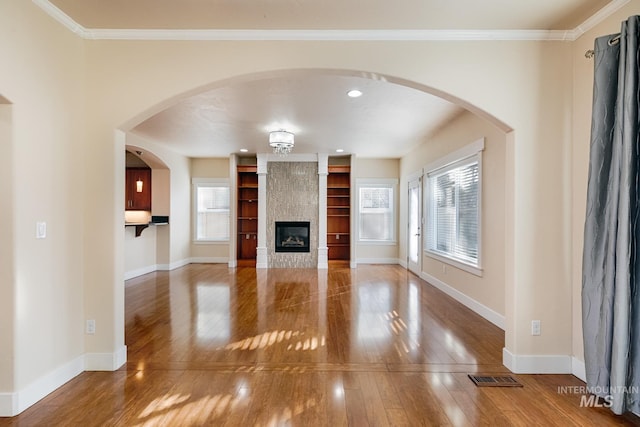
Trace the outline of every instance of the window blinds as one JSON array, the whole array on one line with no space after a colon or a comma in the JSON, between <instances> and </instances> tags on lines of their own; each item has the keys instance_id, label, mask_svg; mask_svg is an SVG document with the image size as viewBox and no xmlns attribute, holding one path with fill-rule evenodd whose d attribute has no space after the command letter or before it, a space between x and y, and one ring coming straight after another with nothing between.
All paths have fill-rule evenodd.
<instances>
[{"instance_id":1,"label":"window blinds","mask_svg":"<svg viewBox=\"0 0 640 427\"><path fill-rule=\"evenodd\" d=\"M359 239L363 240L382 241L389 241L393 240L393 187L389 186L383 187L361 187L359 197L360 202L359 217Z\"/></svg>"},{"instance_id":2,"label":"window blinds","mask_svg":"<svg viewBox=\"0 0 640 427\"><path fill-rule=\"evenodd\" d=\"M199 185L196 192L197 202L196 240L211 240L215 241L220 240L228 240L230 232L229 230L230 212L229 205L230 201L229 192L229 187L225 186L211 186Z\"/></svg>"},{"instance_id":3,"label":"window blinds","mask_svg":"<svg viewBox=\"0 0 640 427\"><path fill-rule=\"evenodd\" d=\"M428 174L428 187L430 191L428 199L430 205L428 210L430 214L427 241L427 249L473 265L478 265L479 190L479 169L477 155Z\"/></svg>"}]
</instances>

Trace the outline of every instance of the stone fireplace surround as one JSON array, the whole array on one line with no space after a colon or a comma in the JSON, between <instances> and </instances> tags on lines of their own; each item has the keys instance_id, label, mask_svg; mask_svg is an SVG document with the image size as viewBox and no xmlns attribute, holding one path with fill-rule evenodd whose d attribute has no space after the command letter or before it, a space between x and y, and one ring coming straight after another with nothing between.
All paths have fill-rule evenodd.
<instances>
[{"instance_id":1,"label":"stone fireplace surround","mask_svg":"<svg viewBox=\"0 0 640 427\"><path fill-rule=\"evenodd\" d=\"M328 154L291 154L284 157L271 154L257 154L258 191L258 238L256 268L260 269L275 268L313 268L324 269L328 268L328 251L326 238ZM310 253L291 253L275 252L275 221L310 221Z\"/></svg>"}]
</instances>

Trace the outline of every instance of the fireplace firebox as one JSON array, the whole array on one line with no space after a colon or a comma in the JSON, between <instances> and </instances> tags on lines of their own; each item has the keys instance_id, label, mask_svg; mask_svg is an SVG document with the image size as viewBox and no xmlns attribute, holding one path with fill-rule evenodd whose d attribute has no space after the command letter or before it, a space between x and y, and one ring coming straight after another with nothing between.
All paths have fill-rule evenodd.
<instances>
[{"instance_id":1,"label":"fireplace firebox","mask_svg":"<svg viewBox=\"0 0 640 427\"><path fill-rule=\"evenodd\" d=\"M309 237L310 221L275 221L275 252L310 252Z\"/></svg>"}]
</instances>

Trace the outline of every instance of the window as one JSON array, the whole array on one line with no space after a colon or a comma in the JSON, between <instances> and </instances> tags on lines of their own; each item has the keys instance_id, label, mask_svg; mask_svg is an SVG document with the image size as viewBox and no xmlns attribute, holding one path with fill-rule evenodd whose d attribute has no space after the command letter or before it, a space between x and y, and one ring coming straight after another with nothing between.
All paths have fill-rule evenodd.
<instances>
[{"instance_id":1,"label":"window","mask_svg":"<svg viewBox=\"0 0 640 427\"><path fill-rule=\"evenodd\" d=\"M228 182L194 179L194 195L195 205L194 234L196 242L205 242L228 241L230 236L230 194Z\"/></svg>"},{"instance_id":2,"label":"window","mask_svg":"<svg viewBox=\"0 0 640 427\"><path fill-rule=\"evenodd\" d=\"M395 180L383 180L379 181L371 180L367 180L358 183L358 204L359 208L358 223L358 237L359 241L390 243L395 242Z\"/></svg>"},{"instance_id":3,"label":"window","mask_svg":"<svg viewBox=\"0 0 640 427\"><path fill-rule=\"evenodd\" d=\"M484 141L481 140L456 152L433 165L427 173L426 197L427 207L427 235L425 241L425 248L429 255L439 258L446 262L451 261L462 268L475 274L480 274L480 243L481 167L481 151L484 147Z\"/></svg>"}]
</instances>

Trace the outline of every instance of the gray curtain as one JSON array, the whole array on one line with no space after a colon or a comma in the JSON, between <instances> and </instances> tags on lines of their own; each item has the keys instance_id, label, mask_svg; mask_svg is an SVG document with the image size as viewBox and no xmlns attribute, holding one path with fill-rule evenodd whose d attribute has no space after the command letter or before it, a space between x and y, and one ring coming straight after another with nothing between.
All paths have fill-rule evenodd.
<instances>
[{"instance_id":1,"label":"gray curtain","mask_svg":"<svg viewBox=\"0 0 640 427\"><path fill-rule=\"evenodd\" d=\"M583 260L583 285L582 292L583 328L587 385L592 393L604 398L614 413L619 414L630 411L640 415L640 325L638 287L640 268L637 252L640 237L639 220L640 197L639 168L639 78L638 47L640 16L634 16L622 23L621 34L598 38L595 42L595 66L592 128Z\"/></svg>"}]
</instances>

